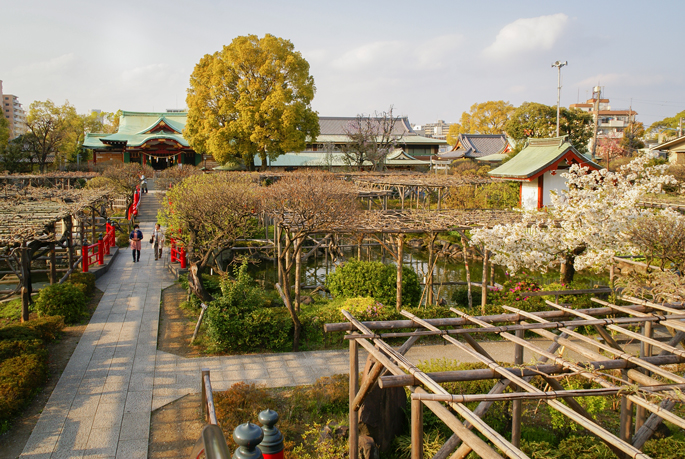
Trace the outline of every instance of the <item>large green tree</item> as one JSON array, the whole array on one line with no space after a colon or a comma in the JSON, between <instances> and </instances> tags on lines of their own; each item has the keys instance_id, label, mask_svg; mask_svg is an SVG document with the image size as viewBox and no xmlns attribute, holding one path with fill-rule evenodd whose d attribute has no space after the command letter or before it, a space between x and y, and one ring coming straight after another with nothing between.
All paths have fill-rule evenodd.
<instances>
[{"instance_id":1,"label":"large green tree","mask_svg":"<svg viewBox=\"0 0 685 459\"><path fill-rule=\"evenodd\" d=\"M659 121L652 123L647 130L647 133L652 136L655 136L661 133L663 133L669 136L673 136L677 134L681 117L685 119L685 110L684 110L671 117L667 117Z\"/></svg>"},{"instance_id":2,"label":"large green tree","mask_svg":"<svg viewBox=\"0 0 685 459\"><path fill-rule=\"evenodd\" d=\"M73 137L74 125L77 121L78 115L75 108L67 101L60 107L50 100L45 101L35 101L30 104L27 119L28 134L26 138L29 145L29 150L35 160L39 165L41 172L45 172L48 156L53 154L58 161L67 156L69 151L73 151L73 144L69 140Z\"/></svg>"},{"instance_id":3,"label":"large green tree","mask_svg":"<svg viewBox=\"0 0 685 459\"><path fill-rule=\"evenodd\" d=\"M10 136L9 128L9 124L8 120L4 117L2 113L0 113L0 153L4 152L7 147L9 143L9 134Z\"/></svg>"},{"instance_id":4,"label":"large green tree","mask_svg":"<svg viewBox=\"0 0 685 459\"><path fill-rule=\"evenodd\" d=\"M515 107L507 101L499 100L473 104L468 112L463 112L459 123L455 123L451 125L448 133L447 140L451 145L455 144L459 134L465 133L474 134L502 134L504 131L504 127Z\"/></svg>"},{"instance_id":5,"label":"large green tree","mask_svg":"<svg viewBox=\"0 0 685 459\"><path fill-rule=\"evenodd\" d=\"M636 150L646 147L642 139L645 135L645 131L644 124L641 122L631 121L623 132L623 137L620 143L621 147L626 150L629 154L633 154Z\"/></svg>"},{"instance_id":6,"label":"large green tree","mask_svg":"<svg viewBox=\"0 0 685 459\"><path fill-rule=\"evenodd\" d=\"M260 156L263 167L268 157L271 161L287 151L300 151L304 149L308 140L312 140L319 135L318 114L310 107L315 91L314 79L309 73L309 64L288 40L267 34L262 38L252 35L236 37L231 44L213 54L204 56L196 66L191 76L187 99L188 117L184 135L197 152L212 154L220 163L239 158L253 170L255 154Z\"/></svg>"},{"instance_id":7,"label":"large green tree","mask_svg":"<svg viewBox=\"0 0 685 459\"><path fill-rule=\"evenodd\" d=\"M527 138L540 138L556 136L556 107L532 102L525 102L514 111L505 125L505 132L516 141L519 149ZM579 152L586 153L588 144L593 134L593 121L592 114L576 109L568 109L562 107L560 111L560 135L568 135L570 141Z\"/></svg>"}]
</instances>

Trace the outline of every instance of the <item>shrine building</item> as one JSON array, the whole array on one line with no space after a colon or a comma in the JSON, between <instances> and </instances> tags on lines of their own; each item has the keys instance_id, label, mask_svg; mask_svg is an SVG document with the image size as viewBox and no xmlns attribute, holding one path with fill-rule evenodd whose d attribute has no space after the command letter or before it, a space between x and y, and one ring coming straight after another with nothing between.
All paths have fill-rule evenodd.
<instances>
[{"instance_id":1,"label":"shrine building","mask_svg":"<svg viewBox=\"0 0 685 459\"><path fill-rule=\"evenodd\" d=\"M186 122L187 112L138 112L122 111L119 121L119 126L117 132L112 134L102 133L90 133L86 136L82 147L92 151L92 164L117 162L147 164L157 170L162 170L174 165L181 164L199 165L203 161L203 156L195 152L183 136L183 132Z\"/></svg>"},{"instance_id":2,"label":"shrine building","mask_svg":"<svg viewBox=\"0 0 685 459\"><path fill-rule=\"evenodd\" d=\"M568 171L573 164L578 164L591 170L600 170L602 168L589 157L578 152L569 141L567 136L560 137L528 139L525 146L515 157L488 173L492 178L520 182L520 206L524 209L541 209L552 204L551 194L568 190L566 178L560 174Z\"/></svg>"}]
</instances>

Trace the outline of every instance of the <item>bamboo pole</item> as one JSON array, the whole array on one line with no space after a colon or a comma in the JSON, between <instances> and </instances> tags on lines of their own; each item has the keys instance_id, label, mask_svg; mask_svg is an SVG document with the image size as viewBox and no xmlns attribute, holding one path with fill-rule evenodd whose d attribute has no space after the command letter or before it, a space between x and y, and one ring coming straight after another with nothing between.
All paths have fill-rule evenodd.
<instances>
[{"instance_id":1,"label":"bamboo pole","mask_svg":"<svg viewBox=\"0 0 685 459\"><path fill-rule=\"evenodd\" d=\"M358 414L354 407L352 402L356 396L358 388L358 378L359 374L358 363L358 344L357 340L351 339L349 345L349 431L349 459L358 459Z\"/></svg>"},{"instance_id":2,"label":"bamboo pole","mask_svg":"<svg viewBox=\"0 0 685 459\"><path fill-rule=\"evenodd\" d=\"M424 437L423 428L423 405L421 400L412 398L411 401L411 459L423 459L423 435Z\"/></svg>"},{"instance_id":3,"label":"bamboo pole","mask_svg":"<svg viewBox=\"0 0 685 459\"><path fill-rule=\"evenodd\" d=\"M567 417L571 419L592 433L608 443L616 446L623 451L633 455L634 458L648 459L648 456L644 455L638 450L628 443L621 440L609 432L577 413L567 406L556 400L546 400L546 403ZM492 368L518 386L529 392L537 393L542 392L520 377L512 375L495 362L477 353L473 353L464 345L450 336L443 336L443 338L463 350L467 352ZM530 344L525 341L507 333L501 333L501 336L507 339L530 348L538 348L534 351L543 355L546 351ZM406 311L402 311L402 314L421 324L429 328L433 326ZM477 324L480 321L455 310L451 307L452 312L462 314ZM552 354L547 353L549 357L559 361L559 358Z\"/></svg>"},{"instance_id":4,"label":"bamboo pole","mask_svg":"<svg viewBox=\"0 0 685 459\"><path fill-rule=\"evenodd\" d=\"M645 308L644 312L639 312L637 313L629 307L615 305L605 301L595 298L591 298L591 301L607 306L615 310L640 317L645 317L656 316L651 311L652 305L641 305ZM680 331L685 331L685 323L673 320L668 316L660 316L665 318L667 320L663 320L663 325L673 328ZM669 307L669 312L681 313L683 312Z\"/></svg>"},{"instance_id":5,"label":"bamboo pole","mask_svg":"<svg viewBox=\"0 0 685 459\"><path fill-rule=\"evenodd\" d=\"M685 379L646 361L642 358L635 357L632 355L623 351L618 346L614 347L603 344L591 338L576 332L563 326L560 330L580 341L590 344L614 356L635 364L643 369L651 371L664 377L680 383L685 383ZM545 321L529 313L504 305L504 309L516 312L525 317L538 321ZM599 354L585 350L586 356L593 358L601 354Z\"/></svg>"},{"instance_id":6,"label":"bamboo pole","mask_svg":"<svg viewBox=\"0 0 685 459\"><path fill-rule=\"evenodd\" d=\"M370 370L366 372L366 376L361 385L352 403L353 409L357 412L363 403L365 398L375 385L376 382L383 372L384 369L382 364L377 361L373 361L375 362ZM400 354L404 355L419 338L420 337L411 337L397 350Z\"/></svg>"},{"instance_id":7,"label":"bamboo pole","mask_svg":"<svg viewBox=\"0 0 685 459\"><path fill-rule=\"evenodd\" d=\"M550 400L562 398L600 396L607 396L614 395L626 390L625 388L618 387L614 388L580 389L565 390L567 389L538 392L518 392L494 394L429 394L419 395L415 394L411 396L412 400L464 403L468 403L486 401L496 402L509 401L520 402L524 400ZM644 386L636 388L636 392L643 391L646 393L654 393L666 391L679 390L685 388L685 384L666 384L668 385Z\"/></svg>"},{"instance_id":8,"label":"bamboo pole","mask_svg":"<svg viewBox=\"0 0 685 459\"><path fill-rule=\"evenodd\" d=\"M497 379L501 377L495 370L488 368L487 369L465 370L426 373L430 378L439 383L482 380L487 379ZM558 364L538 364L521 367L508 367L504 369L521 377L529 377L570 373L574 371ZM591 370L599 368L606 370L619 370L637 368L635 364L619 359L595 360L576 363L584 369ZM381 376L378 381L381 388L402 387L417 385L419 381L411 375L404 374L397 376ZM647 358L644 360L659 365L670 365L679 363L685 360L676 356L665 355ZM554 342L557 348L562 346L559 342ZM649 380L640 384L650 385ZM563 334L557 337L563 342ZM546 357L540 360L548 361ZM655 379L654 383L659 383Z\"/></svg>"},{"instance_id":9,"label":"bamboo pole","mask_svg":"<svg viewBox=\"0 0 685 459\"><path fill-rule=\"evenodd\" d=\"M453 459L462 459L471 453L471 448L465 443L460 445L461 439L455 435L452 435L435 455L433 459L446 459L459 445L459 449L452 456ZM488 394L502 394L510 384L509 379L500 379L492 388ZM492 405L491 401L480 402L474 412L474 414L482 418ZM553 341L546 351L554 354L561 346L557 343ZM538 364L542 364L546 363L548 359L542 355L538 360ZM537 373L526 375L526 381L530 381ZM469 430L472 426L468 422L464 424ZM492 369L493 377L497 374Z\"/></svg>"},{"instance_id":10,"label":"bamboo pole","mask_svg":"<svg viewBox=\"0 0 685 459\"><path fill-rule=\"evenodd\" d=\"M647 412L644 407L638 406L636 411L635 422L635 435L637 433L647 419ZM652 351L651 346L648 342L640 342L640 355L642 358L646 357L651 356ZM642 330L645 337L649 338L653 338L652 327L652 322L645 322L642 326ZM645 371L645 373L648 377L650 375L650 371Z\"/></svg>"},{"instance_id":11,"label":"bamboo pole","mask_svg":"<svg viewBox=\"0 0 685 459\"><path fill-rule=\"evenodd\" d=\"M520 447L521 432L522 400L514 400L512 404L512 433L511 431L512 444L517 447ZM514 348L514 363L520 366L523 362L523 346L516 344ZM516 336L522 339L524 336L524 330L516 330Z\"/></svg>"},{"instance_id":12,"label":"bamboo pole","mask_svg":"<svg viewBox=\"0 0 685 459\"><path fill-rule=\"evenodd\" d=\"M509 457L523 459L527 456L515 448L498 433L462 404L456 403L450 403L451 407L460 415L473 424L475 428L500 449ZM386 343L381 340L374 340L375 344L394 360L403 368L409 371L433 392L446 394L447 392L439 385L429 378L407 359ZM405 373L387 357L365 339L359 339L358 342L377 359L383 363L386 368L395 374ZM480 444L473 439L474 435L459 422L460 426L450 425L453 430L457 429L469 445L482 456L476 447L480 448ZM345 310L341 310L343 314L361 333L368 334L370 330ZM431 408L432 411L437 412Z\"/></svg>"},{"instance_id":13,"label":"bamboo pole","mask_svg":"<svg viewBox=\"0 0 685 459\"><path fill-rule=\"evenodd\" d=\"M374 321L364 322L365 329L374 330L394 329L409 328L420 328L417 324L410 320L394 320L390 321ZM478 319L488 323L505 322L516 322L519 318L518 314L509 313L484 316L479 316ZM470 322L462 317L450 318L426 319L427 322L436 326L462 326ZM548 319L553 319L565 317L574 317L572 313L559 310L553 310L549 311L542 311L533 313L538 317ZM329 323L324 325L324 332L350 331L355 329L354 325L348 322L343 322L339 323ZM572 310L575 312L580 312L592 316L602 316L615 314L615 311L609 307L602 308L591 308ZM627 310L635 312L641 312L647 309L643 306L636 305L626 307ZM475 333L479 329L471 329L468 333ZM685 304L682 309L680 314L685 314ZM610 319L615 323L621 319ZM600 320L610 320L608 319L597 319ZM662 321L657 318L656 321Z\"/></svg>"},{"instance_id":14,"label":"bamboo pole","mask_svg":"<svg viewBox=\"0 0 685 459\"><path fill-rule=\"evenodd\" d=\"M650 402L634 396L629 396L631 401L637 405L645 407L650 411L658 414L665 419L679 426L685 428L685 421L669 412L667 412ZM617 387L611 383L591 372L586 371L581 367L564 359L549 355L556 362L570 369L577 371L580 375L605 387ZM539 354L545 353L545 351L537 346L524 340L520 340L514 336L508 333L500 333L500 336L510 341L521 344L525 347ZM459 315L464 316L476 324L482 324L483 322L474 317L469 316L453 308L449 309ZM619 440L620 443L612 443L616 446L620 445L624 446L625 442L611 435L615 440ZM590 354L599 355L588 350L582 351ZM443 336L444 339L451 340L455 339L448 336ZM580 353L582 349L576 346L575 351ZM621 448L624 452L631 453L632 447L627 451Z\"/></svg>"},{"instance_id":15,"label":"bamboo pole","mask_svg":"<svg viewBox=\"0 0 685 459\"><path fill-rule=\"evenodd\" d=\"M483 245L483 255L484 253L483 260L482 276L481 285L481 314L485 315L486 313L487 295L488 291L487 286L487 266L488 262L489 254L488 250Z\"/></svg>"}]
</instances>

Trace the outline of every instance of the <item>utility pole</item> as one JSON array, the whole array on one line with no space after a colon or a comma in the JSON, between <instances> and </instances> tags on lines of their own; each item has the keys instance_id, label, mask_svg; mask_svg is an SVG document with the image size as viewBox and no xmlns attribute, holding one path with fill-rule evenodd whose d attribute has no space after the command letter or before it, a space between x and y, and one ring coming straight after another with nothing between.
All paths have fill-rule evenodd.
<instances>
[{"instance_id":1,"label":"utility pole","mask_svg":"<svg viewBox=\"0 0 685 459\"><path fill-rule=\"evenodd\" d=\"M592 156L596 158L597 142L598 131L599 115L599 109L601 94L601 87L596 85L593 89L594 109L593 107L594 115L594 129L592 151ZM607 170L609 160L608 153L607 149Z\"/></svg>"},{"instance_id":2,"label":"utility pole","mask_svg":"<svg viewBox=\"0 0 685 459\"><path fill-rule=\"evenodd\" d=\"M683 134L683 117L679 118L679 124L678 137L681 137Z\"/></svg>"},{"instance_id":3,"label":"utility pole","mask_svg":"<svg viewBox=\"0 0 685 459\"><path fill-rule=\"evenodd\" d=\"M562 67L568 65L568 61L557 61L552 64L552 67L556 67L558 71L558 80L557 109L556 136L559 137L560 133L560 100L561 82L560 73Z\"/></svg>"}]
</instances>

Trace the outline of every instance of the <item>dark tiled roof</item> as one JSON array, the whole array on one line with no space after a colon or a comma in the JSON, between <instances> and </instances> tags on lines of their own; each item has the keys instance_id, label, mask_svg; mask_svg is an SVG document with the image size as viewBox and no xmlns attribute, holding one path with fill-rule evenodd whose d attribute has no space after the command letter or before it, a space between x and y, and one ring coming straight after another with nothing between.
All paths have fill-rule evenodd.
<instances>
[{"instance_id":1,"label":"dark tiled roof","mask_svg":"<svg viewBox=\"0 0 685 459\"><path fill-rule=\"evenodd\" d=\"M321 135L344 135L346 134L345 130L351 125L349 124L357 118L355 117L331 117L319 116L320 132ZM419 135L412 129L407 117L399 118L393 129L393 134L395 135L410 136Z\"/></svg>"},{"instance_id":2,"label":"dark tiled roof","mask_svg":"<svg viewBox=\"0 0 685 459\"><path fill-rule=\"evenodd\" d=\"M505 135L464 134L459 134L457 142L454 150L439 155L443 159L450 159L469 158L473 159L496 154L502 153L508 145L508 141Z\"/></svg>"}]
</instances>

